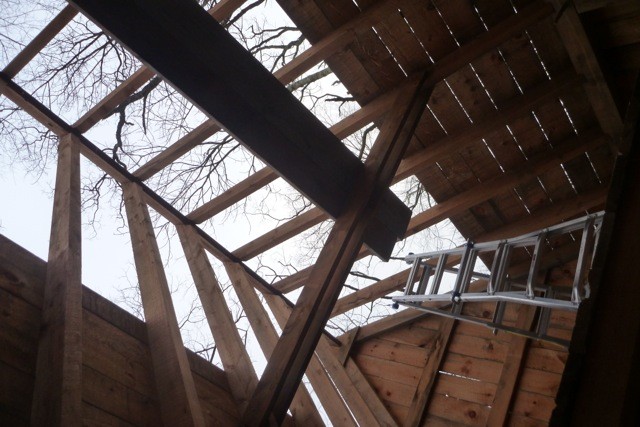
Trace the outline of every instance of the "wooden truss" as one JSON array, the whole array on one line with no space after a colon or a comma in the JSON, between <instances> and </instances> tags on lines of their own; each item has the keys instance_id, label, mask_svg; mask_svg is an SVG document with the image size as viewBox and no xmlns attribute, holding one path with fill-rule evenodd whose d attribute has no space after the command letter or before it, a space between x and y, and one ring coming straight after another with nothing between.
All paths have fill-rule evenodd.
<instances>
[{"instance_id":1,"label":"wooden truss","mask_svg":"<svg viewBox=\"0 0 640 427\"><path fill-rule=\"evenodd\" d=\"M59 138L58 170L32 413L32 422L43 425L79 425L82 415L82 303L80 241L80 154L121 184L142 298L162 420L167 425L206 425L205 416L180 334L149 211L150 207L176 226L210 329L218 347L231 394L246 425L283 424L289 410L298 425L322 425L322 418L301 378L306 374L329 419L336 425L407 425L417 426L441 416L429 409L443 394L439 372L456 369L450 356L467 327L450 318L430 325L424 313L406 311L336 337L324 330L328 320L403 288L409 271L403 271L339 298L353 262L374 253L388 260L395 243L450 218L466 236L477 241L494 240L535 230L604 207L615 154L627 154L632 118L607 80L578 12L593 9L589 2L528 1L515 13L507 7L478 6L484 24L458 40L452 34L464 27L465 13L474 13L464 1L430 8L415 0L364 2L361 11L351 2L334 2L340 17L323 8L323 2L282 0L278 2L307 35L312 47L271 75L217 23L230 17L245 0L221 0L207 13L194 2L167 0L116 1L72 0L0 74L0 92ZM129 49L145 64L71 125L17 84L14 78L80 11ZM157 74L205 113L209 119L133 172L126 170L83 135ZM144 182L223 128L268 165L191 212L180 212ZM200 225L281 176L314 203L315 207L231 252L220 244ZM381 391L389 384L371 384L373 361L363 353L370 343L400 331L411 324L429 331L428 349L402 411L384 399ZM328 129L283 87L325 60L362 106ZM316 264L271 284L246 265L247 261L331 217L336 221ZM505 354L485 419L489 425L504 425L508 418L515 420L513 395L520 383L531 341L515 336L505 343ZM208 255L222 261L268 363L262 377L257 375L234 324ZM438 203L412 217L409 209L388 187L414 175ZM363 165L340 141L371 122L381 129L373 150ZM572 260L575 245L566 240L543 263L547 269ZM534 309L524 308L514 313L513 322L521 329L531 329ZM444 27L438 15L459 12L458 28ZM505 84L506 72L522 76L521 85ZM279 334L256 291L260 292L281 329ZM301 287L295 304L284 295ZM370 54L383 43L388 52ZM545 70L524 68L546 62ZM522 56L505 66L507 55ZM391 66L379 59L394 54ZM521 46L536 45L535 55Z\"/></svg>"}]
</instances>

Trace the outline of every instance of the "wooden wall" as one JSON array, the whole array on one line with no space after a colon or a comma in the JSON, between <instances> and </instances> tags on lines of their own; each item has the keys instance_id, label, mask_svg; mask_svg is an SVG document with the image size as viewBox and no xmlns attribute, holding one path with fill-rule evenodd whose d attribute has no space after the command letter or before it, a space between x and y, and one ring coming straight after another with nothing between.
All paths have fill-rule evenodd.
<instances>
[{"instance_id":1,"label":"wooden wall","mask_svg":"<svg viewBox=\"0 0 640 427\"><path fill-rule=\"evenodd\" d=\"M161 425L146 331L144 323L87 288L83 288L83 425L152 426ZM40 324L40 311L46 268L46 263L0 235L0 425L13 426L29 425L30 410ZM188 353L197 390L208 425L236 425L238 418L237 407L230 394L225 373L194 354Z\"/></svg>"},{"instance_id":2,"label":"wooden wall","mask_svg":"<svg viewBox=\"0 0 640 427\"><path fill-rule=\"evenodd\" d=\"M423 425L459 425L480 426L496 424L497 414L490 420L492 410L499 411L503 405L507 425L530 426L547 425L555 405L554 401L566 360L566 351L560 346L529 340L520 351L514 341L523 339L500 331L496 336L486 327L458 321L453 327L446 349L439 363L432 392L428 402ZM436 347L447 340L441 336L443 323L451 320L426 314L410 324L358 342L352 350L352 356L372 386L400 425L405 422L417 389L429 358L437 357ZM569 338L576 315L559 311L552 312L549 335ZM495 306L486 303L468 303L462 313L491 320ZM504 318L513 325L518 320L519 310L514 306L508 306ZM509 377L515 377L514 393L505 390Z\"/></svg>"}]
</instances>

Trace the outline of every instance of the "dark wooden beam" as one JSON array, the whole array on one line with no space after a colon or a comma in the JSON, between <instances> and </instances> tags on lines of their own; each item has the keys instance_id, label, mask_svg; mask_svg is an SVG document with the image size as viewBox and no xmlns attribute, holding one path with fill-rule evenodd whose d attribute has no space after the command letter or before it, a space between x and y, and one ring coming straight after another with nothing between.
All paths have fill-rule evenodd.
<instances>
[{"instance_id":1,"label":"dark wooden beam","mask_svg":"<svg viewBox=\"0 0 640 427\"><path fill-rule=\"evenodd\" d=\"M333 217L337 217L344 212L349 202L359 190L356 185L364 171L364 166L335 136L221 26L196 3L172 0L113 1L106 3L93 0L75 0L75 4L96 23L120 41L210 117L215 120L297 189ZM391 216L383 216L377 229L386 232L381 240L374 234L375 251L382 256L389 255L395 243L402 235L410 217L410 211L389 189L385 190L383 206L392 211Z\"/></svg>"},{"instance_id":2,"label":"dark wooden beam","mask_svg":"<svg viewBox=\"0 0 640 427\"><path fill-rule=\"evenodd\" d=\"M42 324L36 365L34 393L32 403L31 423L35 426L80 426L82 415L82 296L81 273L81 217L80 162L79 146L70 134L60 139L50 241L45 287L42 308Z\"/></svg>"},{"instance_id":3,"label":"dark wooden beam","mask_svg":"<svg viewBox=\"0 0 640 427\"><path fill-rule=\"evenodd\" d=\"M432 91L432 87L424 84L427 79L427 73L415 86L409 86L398 94L394 107L387 117L367 161L366 172L358 185L359 190L351 201L346 211L337 220L311 274L309 282L302 292L260 381L251 402L251 416L243 420L251 425L259 425L266 422L272 415L278 421L282 421L293 395L320 338L320 334L333 308L343 284L360 248L365 231L382 196L387 189L404 154Z\"/></svg>"},{"instance_id":4,"label":"dark wooden beam","mask_svg":"<svg viewBox=\"0 0 640 427\"><path fill-rule=\"evenodd\" d=\"M640 311L637 306L640 295L640 247L637 242L640 231L640 134L639 130L640 85L637 85L631 106L627 114L624 133L629 139L618 145L625 148L616 162L598 245L589 277L591 288L591 297L582 303L578 312L566 366L556 400L557 406L551 418L551 425L637 425L640 421L640 410L637 403L640 399Z\"/></svg>"}]
</instances>

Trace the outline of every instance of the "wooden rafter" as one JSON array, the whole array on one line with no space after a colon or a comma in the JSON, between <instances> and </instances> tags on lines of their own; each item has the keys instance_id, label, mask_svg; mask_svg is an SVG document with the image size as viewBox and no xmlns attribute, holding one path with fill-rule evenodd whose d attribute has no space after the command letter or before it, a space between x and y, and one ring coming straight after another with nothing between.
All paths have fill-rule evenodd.
<instances>
[{"instance_id":1,"label":"wooden rafter","mask_svg":"<svg viewBox=\"0 0 640 427\"><path fill-rule=\"evenodd\" d=\"M181 225L177 227L181 243L208 323L215 342L218 343L217 350L229 379L230 387L240 410L244 412L249 399L257 384L258 379L250 358L243 343L215 273L208 259L200 237L194 229L187 225Z\"/></svg>"},{"instance_id":2,"label":"wooden rafter","mask_svg":"<svg viewBox=\"0 0 640 427\"><path fill-rule=\"evenodd\" d=\"M513 401L513 396L517 386L524 362L530 340L528 338L516 335L511 335L507 355L504 361L497 388L487 423L488 426L503 427L508 419L508 412ZM535 307L522 305L519 308L518 316L516 322L516 327L525 330L530 330L534 322Z\"/></svg>"},{"instance_id":3,"label":"wooden rafter","mask_svg":"<svg viewBox=\"0 0 640 427\"><path fill-rule=\"evenodd\" d=\"M552 0L557 12L555 21L557 29L577 73L584 77L584 87L602 130L613 138L617 138L622 135L623 127L623 120L591 44L573 3L556 0Z\"/></svg>"},{"instance_id":4,"label":"wooden rafter","mask_svg":"<svg viewBox=\"0 0 640 427\"><path fill-rule=\"evenodd\" d=\"M76 9L71 5L67 5L56 15L34 39L1 71L12 79L41 51L78 13Z\"/></svg>"},{"instance_id":5,"label":"wooden rafter","mask_svg":"<svg viewBox=\"0 0 640 427\"><path fill-rule=\"evenodd\" d=\"M324 340L320 340L316 349L316 355L322 365L331 377L332 381L341 392L348 404L350 410L360 425L381 426L395 426L396 423L369 384L356 366L349 364L345 367L329 344ZM266 301L283 329L291 314L291 309L278 300L270 296L266 296Z\"/></svg>"},{"instance_id":6,"label":"wooden rafter","mask_svg":"<svg viewBox=\"0 0 640 427\"><path fill-rule=\"evenodd\" d=\"M278 339L278 334L256 293L255 285L242 267L235 263L227 262L224 266L256 337L267 361L271 355ZM294 421L303 425L317 426L323 424L319 414L305 386L301 383L294 397L290 408ZM335 391L334 399L322 400L328 415L334 422L344 422L349 418L348 413L335 389L332 386L330 391ZM321 373L307 370L307 375L314 386L323 387L323 382L318 377ZM323 393L323 397L327 394Z\"/></svg>"},{"instance_id":7,"label":"wooden rafter","mask_svg":"<svg viewBox=\"0 0 640 427\"><path fill-rule=\"evenodd\" d=\"M123 186L125 206L140 289L141 298L146 321L156 385L163 419L166 425L184 425L205 426L204 418L185 350L180 334L178 324L153 227L143 195L139 187L134 183L128 183Z\"/></svg>"}]
</instances>

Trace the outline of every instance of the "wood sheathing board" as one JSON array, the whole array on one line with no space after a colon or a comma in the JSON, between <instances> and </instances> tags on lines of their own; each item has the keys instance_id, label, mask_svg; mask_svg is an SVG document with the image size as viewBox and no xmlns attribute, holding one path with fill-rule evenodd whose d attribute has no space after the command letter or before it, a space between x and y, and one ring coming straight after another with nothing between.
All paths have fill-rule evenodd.
<instances>
[{"instance_id":1,"label":"wood sheathing board","mask_svg":"<svg viewBox=\"0 0 640 427\"><path fill-rule=\"evenodd\" d=\"M459 321L455 326L447 348L438 369L433 390L423 420L423 425L460 425L481 426L486 425L496 396L500 388L500 380L504 363L510 348L512 335L502 332L495 335L488 328ZM404 422L429 355L433 352L443 318L428 315L414 322L357 343L352 351L352 356L371 385L399 424ZM507 414L508 425L546 425L555 405L554 401L566 359L567 351L555 345L530 340L523 356L515 388ZM552 310L549 334L565 338L570 336L575 319L574 314ZM485 319L491 319L495 306L488 303L466 304L463 314ZM505 323L514 325L518 314L518 308L508 304L505 314ZM560 268L558 275L563 276Z\"/></svg>"},{"instance_id":2,"label":"wood sheathing board","mask_svg":"<svg viewBox=\"0 0 640 427\"><path fill-rule=\"evenodd\" d=\"M394 88L404 77L444 57L514 14L513 3L520 10L532 2L454 0L445 2L421 2L407 0L396 3L399 9L367 31L361 30L349 45L329 57L326 62L359 104L365 105L376 96ZM437 85L421 122L416 131L410 154L430 146L445 136L458 133L511 105L521 94L550 79L554 81L574 69L556 29L551 15L491 51L476 59ZM532 155L552 150L571 137L590 131L597 122L585 92L580 85L575 85L520 117L488 133L416 174L429 194L440 203L461 192L481 185L490 178L518 169ZM455 215L451 219L463 236L472 239L575 197L607 186L614 158L607 147L600 147L547 171L529 182ZM358 14L358 9L350 0L304 1L279 0L280 4L312 44ZM609 39L616 39L629 50L636 41L633 34L617 29L616 22L633 20L631 6L611 8ZM375 0L358 0L357 5L364 10L375 4Z\"/></svg>"},{"instance_id":3,"label":"wood sheathing board","mask_svg":"<svg viewBox=\"0 0 640 427\"><path fill-rule=\"evenodd\" d=\"M161 421L157 400L145 324L87 288L83 288L83 425L118 425L127 426L160 425ZM0 235L0 350L0 425L28 426L40 324L42 295L46 270L46 263ZM225 373L194 354L188 353L196 386L208 425L236 425L238 418L237 408L230 394Z\"/></svg>"}]
</instances>

